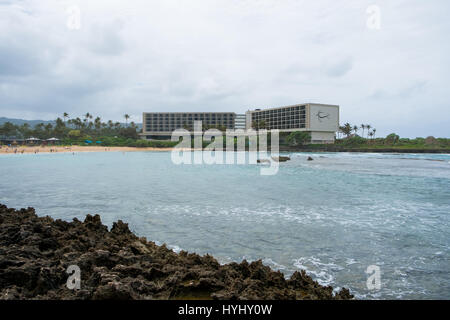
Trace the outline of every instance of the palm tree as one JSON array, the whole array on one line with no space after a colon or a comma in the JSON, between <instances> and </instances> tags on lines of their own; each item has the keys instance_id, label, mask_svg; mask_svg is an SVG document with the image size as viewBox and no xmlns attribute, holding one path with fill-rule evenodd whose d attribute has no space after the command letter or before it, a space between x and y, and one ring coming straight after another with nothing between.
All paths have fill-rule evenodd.
<instances>
[{"instance_id":1,"label":"palm tree","mask_svg":"<svg viewBox=\"0 0 450 320\"><path fill-rule=\"evenodd\" d=\"M127 114L125 114L124 117L126 121L126 126L128 126L128 122L127 124L129 118L131 117Z\"/></svg>"},{"instance_id":2,"label":"palm tree","mask_svg":"<svg viewBox=\"0 0 450 320\"><path fill-rule=\"evenodd\" d=\"M44 129L45 131L45 137L48 138L49 138L52 132L53 126L51 123L47 123L49 124L45 125Z\"/></svg>"},{"instance_id":3,"label":"palm tree","mask_svg":"<svg viewBox=\"0 0 450 320\"><path fill-rule=\"evenodd\" d=\"M90 119L92 119L92 116L89 112L84 115L85 119L82 121L84 121L86 128L87 126L87 121Z\"/></svg>"},{"instance_id":4,"label":"palm tree","mask_svg":"<svg viewBox=\"0 0 450 320\"><path fill-rule=\"evenodd\" d=\"M351 125L349 123L345 123L342 129L343 133L348 137L351 133L352 129Z\"/></svg>"},{"instance_id":5,"label":"palm tree","mask_svg":"<svg viewBox=\"0 0 450 320\"><path fill-rule=\"evenodd\" d=\"M372 132L371 130L368 134L369 137L372 138L373 138L374 134L373 130Z\"/></svg>"},{"instance_id":6,"label":"palm tree","mask_svg":"<svg viewBox=\"0 0 450 320\"><path fill-rule=\"evenodd\" d=\"M360 126L363 131L362 137L363 135L364 137L364 131L366 127L366 125L365 124L361 124L361 126Z\"/></svg>"},{"instance_id":7,"label":"palm tree","mask_svg":"<svg viewBox=\"0 0 450 320\"><path fill-rule=\"evenodd\" d=\"M376 130L374 127L372 131L373 133L373 138L375 138Z\"/></svg>"},{"instance_id":8,"label":"palm tree","mask_svg":"<svg viewBox=\"0 0 450 320\"><path fill-rule=\"evenodd\" d=\"M368 125L367 123L366 128L368 131L369 133L369 131L372 127L369 123Z\"/></svg>"},{"instance_id":9,"label":"palm tree","mask_svg":"<svg viewBox=\"0 0 450 320\"><path fill-rule=\"evenodd\" d=\"M101 124L101 119L100 117L96 117L96 119L94 121L94 125L96 130L100 130L101 126L102 122Z\"/></svg>"},{"instance_id":10,"label":"palm tree","mask_svg":"<svg viewBox=\"0 0 450 320\"><path fill-rule=\"evenodd\" d=\"M77 129L81 129L83 123L82 122L80 118L78 116L77 118L73 120L73 122Z\"/></svg>"},{"instance_id":11,"label":"palm tree","mask_svg":"<svg viewBox=\"0 0 450 320\"><path fill-rule=\"evenodd\" d=\"M66 122L66 118L69 118L69 114L66 112L63 113L64 123Z\"/></svg>"},{"instance_id":12,"label":"palm tree","mask_svg":"<svg viewBox=\"0 0 450 320\"><path fill-rule=\"evenodd\" d=\"M45 129L45 125L42 123L38 123L34 128L34 130L33 135L37 136L39 138L43 138L45 133L44 131Z\"/></svg>"},{"instance_id":13,"label":"palm tree","mask_svg":"<svg viewBox=\"0 0 450 320\"><path fill-rule=\"evenodd\" d=\"M354 133L355 131L355 136L357 133L358 129L359 129L357 125L354 125L353 128Z\"/></svg>"},{"instance_id":14,"label":"palm tree","mask_svg":"<svg viewBox=\"0 0 450 320\"><path fill-rule=\"evenodd\" d=\"M25 139L29 134L30 130L30 125L27 123L25 123L21 126L20 131L22 134Z\"/></svg>"}]
</instances>

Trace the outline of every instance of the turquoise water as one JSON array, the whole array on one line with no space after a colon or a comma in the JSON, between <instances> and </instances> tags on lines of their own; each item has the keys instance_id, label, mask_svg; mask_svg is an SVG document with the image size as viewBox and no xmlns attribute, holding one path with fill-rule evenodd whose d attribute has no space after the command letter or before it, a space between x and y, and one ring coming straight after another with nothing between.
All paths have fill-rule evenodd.
<instances>
[{"instance_id":1,"label":"turquoise water","mask_svg":"<svg viewBox=\"0 0 450 320\"><path fill-rule=\"evenodd\" d=\"M291 153L292 161L282 164L276 176L261 176L259 165L173 165L169 153L144 152L128 153L101 153L0 155L0 202L12 207L35 207L38 214L71 220L74 216L82 220L87 213L100 214L103 222L109 225L119 219L126 221L134 232L160 244L166 243L176 251L181 249L202 254L210 253L223 262L262 259L264 263L289 275L297 269L306 269L312 277L322 283L337 287L348 287L358 298L407 299L450 299L450 155L408 154L377 154L323 153L319 154ZM366 287L366 267L377 264L381 270L381 291L369 291ZM310 162L306 161L307 155L316 159Z\"/></svg>"}]
</instances>

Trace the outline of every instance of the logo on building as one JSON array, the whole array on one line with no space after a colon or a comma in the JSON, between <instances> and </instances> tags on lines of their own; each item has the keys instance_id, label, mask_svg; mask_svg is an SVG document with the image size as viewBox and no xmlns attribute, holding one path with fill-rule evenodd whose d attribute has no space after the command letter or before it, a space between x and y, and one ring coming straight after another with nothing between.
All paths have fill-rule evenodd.
<instances>
[{"instance_id":1,"label":"logo on building","mask_svg":"<svg viewBox=\"0 0 450 320\"><path fill-rule=\"evenodd\" d=\"M321 111L319 111L316 115L318 119L319 122L322 122L323 119L329 119L330 115L329 113L325 113Z\"/></svg>"}]
</instances>

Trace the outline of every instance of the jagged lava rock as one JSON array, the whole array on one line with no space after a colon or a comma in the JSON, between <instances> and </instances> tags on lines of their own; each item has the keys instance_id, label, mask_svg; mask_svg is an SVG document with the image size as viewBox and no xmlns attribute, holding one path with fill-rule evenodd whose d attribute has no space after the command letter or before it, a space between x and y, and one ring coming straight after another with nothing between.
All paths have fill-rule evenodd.
<instances>
[{"instance_id":1,"label":"jagged lava rock","mask_svg":"<svg viewBox=\"0 0 450 320\"><path fill-rule=\"evenodd\" d=\"M309 277L304 271L294 273L288 281L282 273L274 271L260 261L235 263L221 265L210 255L201 256L183 251L178 254L168 249L165 245L159 246L143 238L139 238L130 231L127 224L121 221L114 223L110 231L101 222L100 216L87 215L83 223L77 219L70 222L37 216L33 208L15 210L0 204L0 299L194 299L352 299L353 297L346 288L334 294L332 287L323 287ZM78 265L81 273L81 288L75 290L67 288L66 283L69 276L66 271L70 265Z\"/></svg>"}]
</instances>

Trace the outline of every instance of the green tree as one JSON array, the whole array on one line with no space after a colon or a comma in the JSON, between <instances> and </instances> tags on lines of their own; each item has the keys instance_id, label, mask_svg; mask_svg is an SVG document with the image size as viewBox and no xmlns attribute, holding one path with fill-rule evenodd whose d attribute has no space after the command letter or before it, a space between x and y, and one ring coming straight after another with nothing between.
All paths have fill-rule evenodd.
<instances>
[{"instance_id":1,"label":"green tree","mask_svg":"<svg viewBox=\"0 0 450 320\"><path fill-rule=\"evenodd\" d=\"M400 139L398 135L394 133L392 133L388 135L385 139L385 143L388 144L393 145L397 143L398 143L399 139Z\"/></svg>"},{"instance_id":2,"label":"green tree","mask_svg":"<svg viewBox=\"0 0 450 320\"><path fill-rule=\"evenodd\" d=\"M368 125L367 123L366 128L368 131L368 135L369 137L369 132L372 127L369 123Z\"/></svg>"},{"instance_id":3,"label":"green tree","mask_svg":"<svg viewBox=\"0 0 450 320\"><path fill-rule=\"evenodd\" d=\"M121 136L128 139L138 139L138 135L135 128L129 127L125 127L127 128L121 128L119 134Z\"/></svg>"},{"instance_id":4,"label":"green tree","mask_svg":"<svg viewBox=\"0 0 450 320\"><path fill-rule=\"evenodd\" d=\"M26 138L30 135L31 131L30 125L28 123L24 123L20 128L19 131L21 132L21 136L25 138Z\"/></svg>"},{"instance_id":5,"label":"green tree","mask_svg":"<svg viewBox=\"0 0 450 320\"><path fill-rule=\"evenodd\" d=\"M51 135L53 131L53 125L51 123L47 123L49 124L45 125L44 130L45 130L45 134L44 138L50 138Z\"/></svg>"},{"instance_id":6,"label":"green tree","mask_svg":"<svg viewBox=\"0 0 450 320\"><path fill-rule=\"evenodd\" d=\"M41 139L45 137L45 125L42 123L40 123L35 126L33 131L32 134L36 137Z\"/></svg>"},{"instance_id":7,"label":"green tree","mask_svg":"<svg viewBox=\"0 0 450 320\"><path fill-rule=\"evenodd\" d=\"M76 139L81 137L81 131L79 130L70 130L68 134L69 137L72 138Z\"/></svg>"},{"instance_id":8,"label":"green tree","mask_svg":"<svg viewBox=\"0 0 450 320\"><path fill-rule=\"evenodd\" d=\"M11 137L19 135L18 134L18 128L13 123L9 122L5 122L1 128L0 129L0 135L11 136Z\"/></svg>"},{"instance_id":9,"label":"green tree","mask_svg":"<svg viewBox=\"0 0 450 320\"><path fill-rule=\"evenodd\" d=\"M349 137L352 131L352 127L349 123L345 123L341 130L342 130L343 133L348 137Z\"/></svg>"},{"instance_id":10,"label":"green tree","mask_svg":"<svg viewBox=\"0 0 450 320\"><path fill-rule=\"evenodd\" d=\"M296 146L303 145L306 143L311 141L311 137L309 133L302 131L297 131L290 133L286 139L286 142L291 146Z\"/></svg>"},{"instance_id":11,"label":"green tree","mask_svg":"<svg viewBox=\"0 0 450 320\"><path fill-rule=\"evenodd\" d=\"M57 137L59 138L63 138L66 131L66 129L65 122L60 118L58 118L57 117L55 126L53 130L53 134L52 135Z\"/></svg>"},{"instance_id":12,"label":"green tree","mask_svg":"<svg viewBox=\"0 0 450 320\"><path fill-rule=\"evenodd\" d=\"M85 128L88 128L89 126L88 122L90 118L91 120L93 117L88 111L84 116L85 119L83 120Z\"/></svg>"},{"instance_id":13,"label":"green tree","mask_svg":"<svg viewBox=\"0 0 450 320\"><path fill-rule=\"evenodd\" d=\"M125 114L124 117L126 122L126 126L128 126L128 119L131 117L127 114Z\"/></svg>"},{"instance_id":14,"label":"green tree","mask_svg":"<svg viewBox=\"0 0 450 320\"><path fill-rule=\"evenodd\" d=\"M360 128L363 130L362 136L364 136L364 131L366 127L366 125L365 124L361 124Z\"/></svg>"},{"instance_id":15,"label":"green tree","mask_svg":"<svg viewBox=\"0 0 450 320\"><path fill-rule=\"evenodd\" d=\"M73 119L73 124L74 124L76 129L81 130L81 129L83 125L83 124L82 120L78 117L75 119Z\"/></svg>"},{"instance_id":16,"label":"green tree","mask_svg":"<svg viewBox=\"0 0 450 320\"><path fill-rule=\"evenodd\" d=\"M99 131L101 128L102 122L101 124L101 119L100 117L96 117L94 121L94 126L97 131Z\"/></svg>"}]
</instances>

